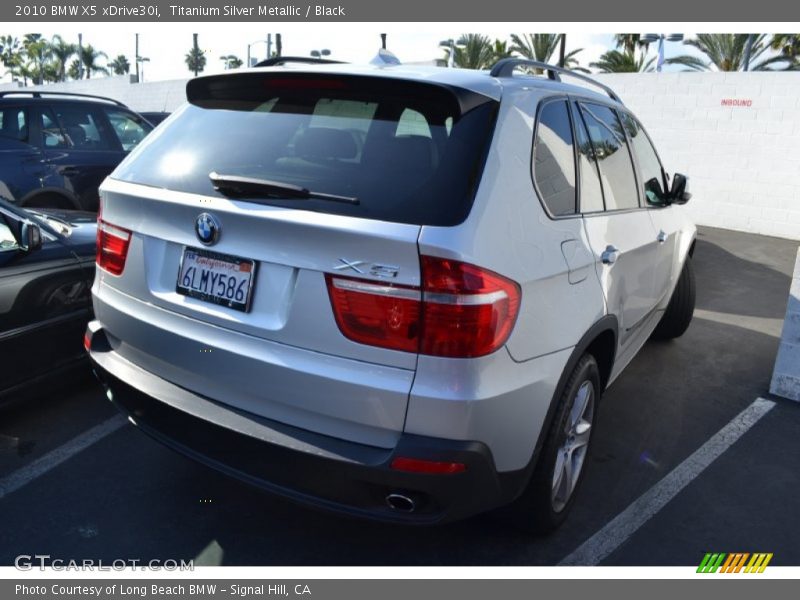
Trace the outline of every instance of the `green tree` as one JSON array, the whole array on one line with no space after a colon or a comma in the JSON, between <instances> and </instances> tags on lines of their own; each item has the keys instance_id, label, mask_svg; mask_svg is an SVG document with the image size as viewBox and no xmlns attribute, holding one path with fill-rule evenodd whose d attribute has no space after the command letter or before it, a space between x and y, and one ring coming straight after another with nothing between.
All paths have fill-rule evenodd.
<instances>
[{"instance_id":1,"label":"green tree","mask_svg":"<svg viewBox=\"0 0 800 600\"><path fill-rule=\"evenodd\" d=\"M481 34L463 34L456 42L456 46L454 50L454 65L461 68L482 69L488 68L495 62L494 57L494 47L489 37ZM445 49L445 59L449 58L450 49Z\"/></svg>"},{"instance_id":2,"label":"green tree","mask_svg":"<svg viewBox=\"0 0 800 600\"><path fill-rule=\"evenodd\" d=\"M800 57L800 34L774 34L770 42L770 46L773 50L777 51L783 56L790 58L795 65Z\"/></svg>"},{"instance_id":3,"label":"green tree","mask_svg":"<svg viewBox=\"0 0 800 600\"><path fill-rule=\"evenodd\" d=\"M206 65L207 60L202 50L197 47L192 47L189 52L185 56L185 60L188 70L196 74L202 72Z\"/></svg>"},{"instance_id":4,"label":"green tree","mask_svg":"<svg viewBox=\"0 0 800 600\"><path fill-rule=\"evenodd\" d=\"M67 70L67 77L74 80L78 80L81 76L80 69L80 62L78 58L76 58L71 61L69 66Z\"/></svg>"},{"instance_id":5,"label":"green tree","mask_svg":"<svg viewBox=\"0 0 800 600\"><path fill-rule=\"evenodd\" d=\"M42 84L44 82L45 66L52 56L52 50L47 40L43 38L41 34L35 33L25 35L22 43L34 85Z\"/></svg>"},{"instance_id":6,"label":"green tree","mask_svg":"<svg viewBox=\"0 0 800 600\"><path fill-rule=\"evenodd\" d=\"M78 47L74 44L66 42L60 35L55 34L50 43L50 48L52 56L55 62L56 80L65 82L67 73L67 66L69 59L75 55Z\"/></svg>"},{"instance_id":7,"label":"green tree","mask_svg":"<svg viewBox=\"0 0 800 600\"><path fill-rule=\"evenodd\" d=\"M226 70L231 69L235 69L239 68L244 64L242 60L235 55L223 55L219 58L224 62L224 67Z\"/></svg>"},{"instance_id":8,"label":"green tree","mask_svg":"<svg viewBox=\"0 0 800 600\"><path fill-rule=\"evenodd\" d=\"M771 47L766 42L766 34L697 34L696 38L685 40L684 44L694 47L705 55L709 59L708 63L697 61L703 65L702 69L698 67L693 67L697 70L707 70L712 66L721 71L740 71L744 65L745 50L749 36L754 35L751 49L749 70L753 71L776 70L771 68L777 65L782 65L784 69L792 67L794 61L789 57L782 55L765 58L758 61ZM683 64L679 60L673 59L676 64Z\"/></svg>"},{"instance_id":9,"label":"green tree","mask_svg":"<svg viewBox=\"0 0 800 600\"><path fill-rule=\"evenodd\" d=\"M558 55L563 34L515 34L511 34L512 45L511 50L524 58L552 64L558 62L553 57ZM565 54L564 66L574 70L586 72L586 69L581 68L576 57L583 49L573 50ZM542 72L536 68L535 72Z\"/></svg>"},{"instance_id":10,"label":"green tree","mask_svg":"<svg viewBox=\"0 0 800 600\"><path fill-rule=\"evenodd\" d=\"M508 42L503 40L495 39L492 51L493 53L493 59L495 62L512 56L512 49L508 47Z\"/></svg>"},{"instance_id":11,"label":"green tree","mask_svg":"<svg viewBox=\"0 0 800 600\"><path fill-rule=\"evenodd\" d=\"M614 40L617 48L621 48L624 52L633 55L638 46L644 46L646 50L650 45L642 42L641 41L641 34L614 34Z\"/></svg>"},{"instance_id":12,"label":"green tree","mask_svg":"<svg viewBox=\"0 0 800 600\"><path fill-rule=\"evenodd\" d=\"M18 58L20 54L21 48L19 39L9 35L0 36L0 61L7 69L17 64Z\"/></svg>"},{"instance_id":13,"label":"green tree","mask_svg":"<svg viewBox=\"0 0 800 600\"><path fill-rule=\"evenodd\" d=\"M604 73L631 73L653 71L654 58L646 59L645 52L640 52L638 55L634 52L615 50L609 50L602 55L597 62L590 63L591 67L599 70Z\"/></svg>"},{"instance_id":14,"label":"green tree","mask_svg":"<svg viewBox=\"0 0 800 600\"><path fill-rule=\"evenodd\" d=\"M93 73L95 74L100 73L106 75L110 74L108 68L99 64L98 61L100 58L107 59L107 54L94 48L91 44L86 44L80 48L79 57L83 64L85 77L89 79Z\"/></svg>"},{"instance_id":15,"label":"green tree","mask_svg":"<svg viewBox=\"0 0 800 600\"><path fill-rule=\"evenodd\" d=\"M112 70L115 75L124 75L130 73L130 63L125 55L120 54L109 63L108 62L108 67Z\"/></svg>"},{"instance_id":16,"label":"green tree","mask_svg":"<svg viewBox=\"0 0 800 600\"><path fill-rule=\"evenodd\" d=\"M558 50L561 38L561 34L531 34L529 33L520 35L516 34L511 34L511 38L512 44L511 49L522 57L529 59L547 63L551 62L552 57Z\"/></svg>"}]
</instances>

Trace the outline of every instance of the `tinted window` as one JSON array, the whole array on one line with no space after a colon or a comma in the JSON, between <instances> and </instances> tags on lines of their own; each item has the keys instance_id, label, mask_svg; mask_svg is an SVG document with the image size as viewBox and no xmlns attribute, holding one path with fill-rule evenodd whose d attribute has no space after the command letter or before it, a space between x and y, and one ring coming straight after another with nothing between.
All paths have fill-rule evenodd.
<instances>
[{"instance_id":1,"label":"tinted window","mask_svg":"<svg viewBox=\"0 0 800 600\"><path fill-rule=\"evenodd\" d=\"M605 106L595 104L581 103L581 110L596 157L602 182L606 210L626 209L638 207L638 196L634 171L621 123L613 110Z\"/></svg>"},{"instance_id":2,"label":"tinted window","mask_svg":"<svg viewBox=\"0 0 800 600\"><path fill-rule=\"evenodd\" d=\"M23 142L27 142L28 138L28 130L27 115L24 108L16 107L8 107L0 110L0 136L11 139Z\"/></svg>"},{"instance_id":3,"label":"tinted window","mask_svg":"<svg viewBox=\"0 0 800 600\"><path fill-rule=\"evenodd\" d=\"M576 213L575 167L572 130L566 100L546 103L540 112L533 152L533 172L538 191L551 214L558 216Z\"/></svg>"},{"instance_id":4,"label":"tinted window","mask_svg":"<svg viewBox=\"0 0 800 600\"><path fill-rule=\"evenodd\" d=\"M637 159L644 190L644 197L648 204L663 205L665 201L665 186L662 167L652 144L640 124L630 114L622 112L621 115L623 123L630 139L633 152Z\"/></svg>"},{"instance_id":5,"label":"tinted window","mask_svg":"<svg viewBox=\"0 0 800 600\"><path fill-rule=\"evenodd\" d=\"M65 148L70 147L66 137L58 123L54 114L48 109L43 108L41 112L41 126L42 142L45 148Z\"/></svg>"},{"instance_id":6,"label":"tinted window","mask_svg":"<svg viewBox=\"0 0 800 600\"><path fill-rule=\"evenodd\" d=\"M481 95L412 82L364 77L243 74L203 78L189 89L192 103L155 131L118 167L113 176L122 180L206 195L220 195L209 179L209 173L256 178L300 186L312 191L358 198L358 205L314 199L294 200L265 194L253 200L260 203L397 222L433 225L451 225L461 222L469 212L493 129L497 103Z\"/></svg>"},{"instance_id":7,"label":"tinted window","mask_svg":"<svg viewBox=\"0 0 800 600\"><path fill-rule=\"evenodd\" d=\"M117 109L107 108L106 114L123 150L128 152L139 143L152 128L151 126L131 113Z\"/></svg>"},{"instance_id":8,"label":"tinted window","mask_svg":"<svg viewBox=\"0 0 800 600\"><path fill-rule=\"evenodd\" d=\"M93 106L71 105L58 105L54 109L69 143L73 148L81 150L110 150L117 149L113 143L114 137L105 125L99 109Z\"/></svg>"},{"instance_id":9,"label":"tinted window","mask_svg":"<svg viewBox=\"0 0 800 600\"><path fill-rule=\"evenodd\" d=\"M574 113L575 119L576 144L578 152L578 157L580 180L580 212L585 213L604 211L603 193L601 188L597 162L592 145L588 137L583 119L577 109Z\"/></svg>"}]
</instances>

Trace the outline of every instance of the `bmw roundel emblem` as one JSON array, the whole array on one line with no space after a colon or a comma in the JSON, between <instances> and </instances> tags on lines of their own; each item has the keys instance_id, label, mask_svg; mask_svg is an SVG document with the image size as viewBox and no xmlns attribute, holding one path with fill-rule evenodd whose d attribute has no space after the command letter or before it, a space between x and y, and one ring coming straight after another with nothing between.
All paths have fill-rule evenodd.
<instances>
[{"instance_id":1,"label":"bmw roundel emblem","mask_svg":"<svg viewBox=\"0 0 800 600\"><path fill-rule=\"evenodd\" d=\"M212 245L218 241L221 230L221 226L218 219L209 213L202 213L197 218L195 222L195 229L197 237L202 244L207 245Z\"/></svg>"}]
</instances>

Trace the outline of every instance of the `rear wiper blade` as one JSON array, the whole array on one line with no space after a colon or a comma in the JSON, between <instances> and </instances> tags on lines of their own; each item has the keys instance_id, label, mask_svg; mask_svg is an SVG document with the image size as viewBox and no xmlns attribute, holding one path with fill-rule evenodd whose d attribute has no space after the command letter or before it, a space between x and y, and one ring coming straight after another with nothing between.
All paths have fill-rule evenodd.
<instances>
[{"instance_id":1,"label":"rear wiper blade","mask_svg":"<svg viewBox=\"0 0 800 600\"><path fill-rule=\"evenodd\" d=\"M262 196L266 196L287 199L319 199L356 205L360 204L359 199L355 197L312 191L303 187L271 180L233 175L221 174L212 171L208 176L215 189L226 196L241 198L248 198Z\"/></svg>"}]
</instances>

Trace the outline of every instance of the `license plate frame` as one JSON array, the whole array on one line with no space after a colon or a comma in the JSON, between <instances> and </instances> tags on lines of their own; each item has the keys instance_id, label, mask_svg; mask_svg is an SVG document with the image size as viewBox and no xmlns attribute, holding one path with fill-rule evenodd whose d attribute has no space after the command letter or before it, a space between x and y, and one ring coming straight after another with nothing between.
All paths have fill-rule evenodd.
<instances>
[{"instance_id":1,"label":"license plate frame","mask_svg":"<svg viewBox=\"0 0 800 600\"><path fill-rule=\"evenodd\" d=\"M187 246L183 246L177 274L175 290L178 294L246 313L251 309L258 264L255 260L226 254L204 249ZM190 286L182 286L181 282L188 253L193 253L195 259L200 257L236 265L240 268L244 264L250 265L250 275L245 294L245 301L237 302L235 298L230 299L218 294L203 292Z\"/></svg>"}]
</instances>

